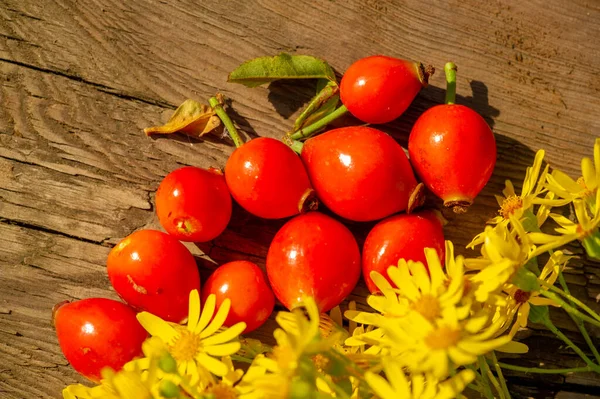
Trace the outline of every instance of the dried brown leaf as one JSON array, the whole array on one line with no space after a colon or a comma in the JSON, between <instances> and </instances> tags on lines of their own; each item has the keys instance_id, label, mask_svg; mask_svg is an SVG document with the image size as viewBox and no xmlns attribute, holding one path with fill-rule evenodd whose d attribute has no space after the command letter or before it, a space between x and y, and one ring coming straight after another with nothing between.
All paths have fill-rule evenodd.
<instances>
[{"instance_id":1,"label":"dried brown leaf","mask_svg":"<svg viewBox=\"0 0 600 399\"><path fill-rule=\"evenodd\" d=\"M143 132L147 135L158 134L170 134L179 132L196 137L200 137L212 131L220 126L221 122L212 107L199 103L194 100L188 99L180 105L165 125L146 128Z\"/></svg>"}]
</instances>

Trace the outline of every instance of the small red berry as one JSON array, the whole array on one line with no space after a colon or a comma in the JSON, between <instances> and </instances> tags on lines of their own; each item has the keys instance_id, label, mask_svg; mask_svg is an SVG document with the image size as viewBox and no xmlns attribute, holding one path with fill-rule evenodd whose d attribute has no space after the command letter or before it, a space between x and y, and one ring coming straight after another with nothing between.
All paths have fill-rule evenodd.
<instances>
[{"instance_id":1,"label":"small red berry","mask_svg":"<svg viewBox=\"0 0 600 399\"><path fill-rule=\"evenodd\" d=\"M224 325L231 326L239 322L245 322L247 326L244 333L252 331L261 326L269 317L273 311L275 299L273 293L267 283L263 271L254 263L247 261L233 261L218 267L205 282L202 289L202 302L204 303L210 294L215 294L217 308L221 305L224 299L229 298L231 302L231 308Z\"/></svg>"},{"instance_id":2,"label":"small red berry","mask_svg":"<svg viewBox=\"0 0 600 399\"><path fill-rule=\"evenodd\" d=\"M198 269L193 256L185 246L173 237L160 231L150 230L140 230L126 237L110 251L107 261L107 270L109 278L115 290L121 298L134 308L141 311L147 311L165 320L173 322L181 322L188 314L189 292L195 289L200 290L200 279Z\"/></svg>"},{"instance_id":3,"label":"small red berry","mask_svg":"<svg viewBox=\"0 0 600 399\"><path fill-rule=\"evenodd\" d=\"M65 357L76 371L92 381L97 382L101 381L101 372L106 366L118 372L128 362L138 356L142 356L142 344L148 335L136 318L136 312L128 306L120 302L103 298L90 298L72 302L64 302L56 305L53 310L53 320L59 344Z\"/></svg>"},{"instance_id":4,"label":"small red berry","mask_svg":"<svg viewBox=\"0 0 600 399\"><path fill-rule=\"evenodd\" d=\"M257 216L268 219L278 219L292 216L309 209L314 209L316 204L310 182L301 161L294 151L282 142L271 138L255 138L235 150L228 160L225 169L225 178L232 195L239 204L249 212Z\"/></svg>"},{"instance_id":5,"label":"small red berry","mask_svg":"<svg viewBox=\"0 0 600 399\"><path fill-rule=\"evenodd\" d=\"M303 296L312 296L323 313L336 306L352 292L360 276L360 252L354 236L343 224L330 217L318 212L310 212L291 219L278 231L269 248L266 263L267 274L275 295L284 306L291 309L298 305Z\"/></svg>"},{"instance_id":6,"label":"small red berry","mask_svg":"<svg viewBox=\"0 0 600 399\"><path fill-rule=\"evenodd\" d=\"M207 170L195 167L187 166L176 170L168 174L161 183L156 193L156 210L160 223L167 232L179 240L193 242L205 242L214 239L224 231L230 220L232 209L231 197L221 170L213 168Z\"/></svg>"},{"instance_id":7,"label":"small red berry","mask_svg":"<svg viewBox=\"0 0 600 399\"><path fill-rule=\"evenodd\" d=\"M401 211L411 210L422 202L422 193L418 185L410 164L401 146L389 135L379 130L367 127L345 127L332 130L310 139L304 143L301 156L318 197L328 208L340 216L353 221L370 221L380 219Z\"/></svg>"},{"instance_id":8,"label":"small red berry","mask_svg":"<svg viewBox=\"0 0 600 399\"><path fill-rule=\"evenodd\" d=\"M435 70L431 67L425 67L421 64L381 55L375 55L358 60L347 69L342 78L340 85L340 93L341 101L353 115L364 122L378 124L387 123L399 117L408 107L422 88L427 86L428 78Z\"/></svg>"},{"instance_id":9,"label":"small red berry","mask_svg":"<svg viewBox=\"0 0 600 399\"><path fill-rule=\"evenodd\" d=\"M410 260L422 262L427 268L424 248L435 248L443 263L445 248L445 243L443 231L442 216L432 211L423 211L418 213L396 215L383 220L376 225L369 233L363 246L362 263L363 276L370 293L376 293L378 289L370 277L371 271L376 271L383 275L394 286L387 274L387 269L391 266L397 266L400 259Z\"/></svg>"}]
</instances>

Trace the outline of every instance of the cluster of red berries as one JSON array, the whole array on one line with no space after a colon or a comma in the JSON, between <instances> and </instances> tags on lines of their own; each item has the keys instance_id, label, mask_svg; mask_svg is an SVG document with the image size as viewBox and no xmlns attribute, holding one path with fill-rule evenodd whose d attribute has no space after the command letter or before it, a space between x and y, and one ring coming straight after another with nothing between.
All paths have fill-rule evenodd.
<instances>
[{"instance_id":1,"label":"cluster of red berries","mask_svg":"<svg viewBox=\"0 0 600 399\"><path fill-rule=\"evenodd\" d=\"M225 325L246 321L247 332L256 329L270 317L276 297L287 309L297 306L304 296L312 296L323 313L337 306L352 292L362 273L370 291L376 293L376 288L369 276L372 270L387 276L386 269L402 258L424 262L423 248L431 247L444 257L444 240L442 220L437 211L416 209L423 204L424 186L457 211L465 211L488 181L495 165L496 147L493 133L480 115L466 106L454 104L454 91L447 101L424 112L412 127L408 146L409 160L401 146L390 136L376 128L353 126L335 129L305 140L299 157L285 142L269 138L256 138L236 149L229 158L224 170L183 167L166 176L156 192L156 211L161 224L168 234L150 230L135 232L116 245L109 254L107 271L115 292L135 310L145 310L171 322L180 322L187 316L189 291L198 288L204 301L209 294L216 294L218 306L225 298L231 299L231 310ZM134 310L116 301L89 299L58 307L54 318L61 348L74 368L86 376L97 379L102 366L118 368L138 354L146 334L136 321ZM433 72L419 64L383 56L374 56L359 60L346 71L339 86L342 104L357 118L367 123L387 123L397 118L406 110ZM193 257L181 242L207 242L219 236L228 225L232 212L232 198L250 214L267 219L291 218L277 233L270 245L266 261L267 280L257 265L246 261L231 262L217 268L201 289L199 273ZM367 236L362 252L343 220L360 222L381 220ZM340 220L316 211L317 201L339 216ZM455 66L448 64L446 70L450 82L454 80Z\"/></svg>"}]
</instances>

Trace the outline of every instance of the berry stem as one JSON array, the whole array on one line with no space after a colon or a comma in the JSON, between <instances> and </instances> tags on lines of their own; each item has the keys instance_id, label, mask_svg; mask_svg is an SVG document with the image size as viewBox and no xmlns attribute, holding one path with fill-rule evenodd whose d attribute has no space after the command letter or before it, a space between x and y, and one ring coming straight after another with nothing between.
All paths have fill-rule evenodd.
<instances>
[{"instance_id":1,"label":"berry stem","mask_svg":"<svg viewBox=\"0 0 600 399\"><path fill-rule=\"evenodd\" d=\"M232 121L224 109L222 105L222 97L219 93L217 96L209 98L209 103L223 123L230 136L234 143L237 148L241 147L244 143L239 134Z\"/></svg>"},{"instance_id":2,"label":"berry stem","mask_svg":"<svg viewBox=\"0 0 600 399\"><path fill-rule=\"evenodd\" d=\"M291 140L291 144L290 145L291 149L299 155L302 153L303 145L305 145L301 142L296 140Z\"/></svg>"},{"instance_id":3,"label":"berry stem","mask_svg":"<svg viewBox=\"0 0 600 399\"><path fill-rule=\"evenodd\" d=\"M447 62L444 67L447 85L446 92L445 103L449 105L451 104L455 104L456 90L456 76L457 68L455 64L451 62Z\"/></svg>"},{"instance_id":4,"label":"berry stem","mask_svg":"<svg viewBox=\"0 0 600 399\"><path fill-rule=\"evenodd\" d=\"M589 366L583 367L573 368L555 369L533 368L524 367L500 362L498 362L498 365L503 368L509 370L527 373L548 374L563 374L581 372L586 372L593 371Z\"/></svg>"},{"instance_id":5,"label":"berry stem","mask_svg":"<svg viewBox=\"0 0 600 399\"><path fill-rule=\"evenodd\" d=\"M290 138L294 140L298 140L303 138L307 138L313 135L317 131L339 117L345 114L349 110L344 106L346 105L342 105L334 111L314 123L295 132L290 135Z\"/></svg>"}]
</instances>

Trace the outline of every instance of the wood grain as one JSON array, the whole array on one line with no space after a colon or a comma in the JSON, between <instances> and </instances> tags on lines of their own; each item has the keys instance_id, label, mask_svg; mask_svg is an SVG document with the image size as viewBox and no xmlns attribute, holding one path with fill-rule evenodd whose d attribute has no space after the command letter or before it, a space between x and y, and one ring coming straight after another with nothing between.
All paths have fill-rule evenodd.
<instances>
[{"instance_id":1,"label":"wood grain","mask_svg":"<svg viewBox=\"0 0 600 399\"><path fill-rule=\"evenodd\" d=\"M80 380L62 357L49 321L51 305L62 300L96 296L115 298L104 271L106 254L121 238L140 228L159 228L153 212L153 194L161 178L180 165L223 166L232 149L231 141L216 136L201 140L178 136L153 139L143 136L141 129L166 121L173 109L187 97L205 101L219 90L232 100L231 115L247 136L282 137L315 88L310 84L278 84L252 89L226 83L227 73L247 59L283 51L324 57L340 74L356 59L376 52L431 63L440 69L448 59L459 65L458 102L474 107L493 127L498 141L498 162L494 176L469 213L460 218L448 213L447 236L461 249L498 210L493 195L501 190L505 179L512 179L518 188L537 148L547 149L547 161L577 178L581 156L590 156L595 136L600 129L600 54L596 45L600 37L600 6L583 0L570 1L567 8L562 1L435 1L426 5L416 1L287 1L263 0L255 2L145 1L5 0L0 5L0 364L0 398L57 398L63 385ZM229 229L212 243L188 246L196 256L204 277L218 264L235 259L250 259L263 266L269 242L283 222L263 222L236 207ZM597 393L598 378L581 375L565 377L510 378L515 397L576 397L574 392ZM404 145L413 122L427 108L444 100L444 79L438 71L404 116L382 128ZM574 293L598 309L595 299L600 293L600 268L581 257L566 274ZM564 366L574 360L568 351L546 351L559 343L534 327L521 335L534 349L525 362ZM552 316L561 328L574 330L567 316L558 311ZM361 243L371 224L352 224L351 228ZM350 298L364 303L366 289L361 282ZM272 319L266 329L254 335L266 340Z\"/></svg>"}]
</instances>

